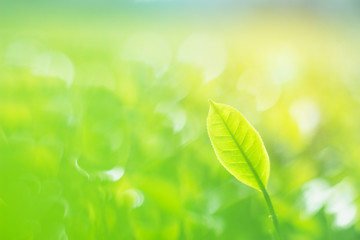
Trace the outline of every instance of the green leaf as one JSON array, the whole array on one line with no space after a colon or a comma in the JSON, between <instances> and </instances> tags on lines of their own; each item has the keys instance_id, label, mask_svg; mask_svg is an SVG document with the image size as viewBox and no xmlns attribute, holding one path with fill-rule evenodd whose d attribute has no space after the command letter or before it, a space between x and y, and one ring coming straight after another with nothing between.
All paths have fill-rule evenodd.
<instances>
[{"instance_id":1,"label":"green leaf","mask_svg":"<svg viewBox=\"0 0 360 240\"><path fill-rule=\"evenodd\" d=\"M223 166L235 177L240 181L262 192L266 188L270 172L270 167L269 158L262 140L259 134L254 128L244 117L241 113L232 107L224 104L219 104L210 100L210 108L207 120L207 127L209 136L218 159Z\"/></svg>"}]
</instances>

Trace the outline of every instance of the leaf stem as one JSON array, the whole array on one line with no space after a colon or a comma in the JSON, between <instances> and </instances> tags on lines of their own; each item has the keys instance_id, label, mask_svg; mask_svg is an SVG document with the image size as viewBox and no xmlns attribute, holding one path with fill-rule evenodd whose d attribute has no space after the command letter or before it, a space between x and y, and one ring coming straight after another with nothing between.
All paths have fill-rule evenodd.
<instances>
[{"instance_id":1,"label":"leaf stem","mask_svg":"<svg viewBox=\"0 0 360 240\"><path fill-rule=\"evenodd\" d=\"M216 105L213 101L209 99L209 101L211 105L219 116L227 130L229 134L232 138L243 157L248 165L256 180L267 204L269 211L275 230L275 235L277 240L281 240L281 236L280 231L278 220L270 197L264 185L254 167L243 150L241 146L230 129L228 125L216 106Z\"/></svg>"},{"instance_id":2,"label":"leaf stem","mask_svg":"<svg viewBox=\"0 0 360 240\"><path fill-rule=\"evenodd\" d=\"M257 173L250 162L247 160L249 162L249 166L253 173L261 191L262 192L268 208L274 227L275 231L275 239L279 240L283 239L281 237L279 224L276 213L274 208L270 197L266 189L266 188L260 179Z\"/></svg>"},{"instance_id":3,"label":"leaf stem","mask_svg":"<svg viewBox=\"0 0 360 240\"><path fill-rule=\"evenodd\" d=\"M281 240L281 236L280 231L279 224L276 213L273 206L271 199L265 187L264 187L262 183L260 187L262 192L268 208L275 230L276 239Z\"/></svg>"}]
</instances>

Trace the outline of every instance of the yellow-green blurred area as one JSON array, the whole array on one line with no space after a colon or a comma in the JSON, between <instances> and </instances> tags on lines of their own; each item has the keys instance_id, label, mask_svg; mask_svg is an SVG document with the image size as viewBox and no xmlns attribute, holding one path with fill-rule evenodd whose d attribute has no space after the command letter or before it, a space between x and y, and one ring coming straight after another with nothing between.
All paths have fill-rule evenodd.
<instances>
[{"instance_id":1,"label":"yellow-green blurred area","mask_svg":"<svg viewBox=\"0 0 360 240\"><path fill-rule=\"evenodd\" d=\"M206 132L206 119L209 107L208 98L234 106L241 111L260 133L270 156L271 172L268 188L278 215L284 239L298 240L319 239L360 239L360 29L355 2L346 7L338 1L323 2L321 6L309 2L306 6L257 3L252 6L221 7L204 3L204 10L199 6L144 3L137 3L131 7L105 3L86 8L84 0L73 8L71 2L56 7L51 4L22 5L23 1L17 5L0 3L0 239L9 240L26 239L87 239L155 239L240 239L272 239L273 228L261 193L240 183L225 170L217 160Z\"/></svg>"}]
</instances>

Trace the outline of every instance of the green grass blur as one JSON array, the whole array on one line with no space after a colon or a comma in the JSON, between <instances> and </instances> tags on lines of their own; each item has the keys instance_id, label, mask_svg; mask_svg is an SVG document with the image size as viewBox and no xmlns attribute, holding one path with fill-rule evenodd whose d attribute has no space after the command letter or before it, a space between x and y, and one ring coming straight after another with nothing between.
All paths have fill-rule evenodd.
<instances>
[{"instance_id":1,"label":"green grass blur","mask_svg":"<svg viewBox=\"0 0 360 240\"><path fill-rule=\"evenodd\" d=\"M115 11L77 15L75 11L64 14L59 11L33 8L16 11L1 10L0 23L0 240L47 239L150 239L272 239L272 226L261 194L239 182L222 167L216 158L206 132L206 118L209 106L208 98L234 106L242 112L261 134L270 156L271 171L268 189L274 203L285 239L297 240L318 239L360 239L359 199L360 189L360 67L360 32L357 24L350 21L298 11L286 12L259 11L234 17L224 16L209 20L211 16L199 19L192 13L181 18L153 13L132 11L120 14Z\"/></svg>"}]
</instances>

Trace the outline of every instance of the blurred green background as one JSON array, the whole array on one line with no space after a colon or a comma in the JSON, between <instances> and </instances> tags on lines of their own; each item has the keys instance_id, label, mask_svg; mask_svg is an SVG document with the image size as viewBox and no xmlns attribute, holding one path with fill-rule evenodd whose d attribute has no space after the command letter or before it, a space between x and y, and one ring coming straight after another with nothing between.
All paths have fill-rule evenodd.
<instances>
[{"instance_id":1,"label":"blurred green background","mask_svg":"<svg viewBox=\"0 0 360 240\"><path fill-rule=\"evenodd\" d=\"M272 239L272 227L264 201L260 193L240 183L223 168L216 158L206 132L206 118L209 106L208 98L234 106L242 112L261 134L270 156L271 171L268 189L273 200L285 239L297 240L318 239L360 239L359 199L360 185L360 36L359 2L355 1L212 1L137 1L133 2L99 1L17 1L0 2L0 239L76 239Z\"/></svg>"}]
</instances>

